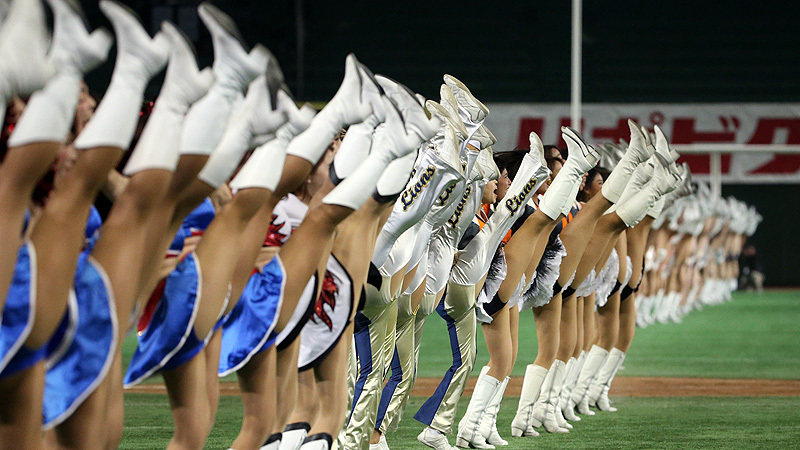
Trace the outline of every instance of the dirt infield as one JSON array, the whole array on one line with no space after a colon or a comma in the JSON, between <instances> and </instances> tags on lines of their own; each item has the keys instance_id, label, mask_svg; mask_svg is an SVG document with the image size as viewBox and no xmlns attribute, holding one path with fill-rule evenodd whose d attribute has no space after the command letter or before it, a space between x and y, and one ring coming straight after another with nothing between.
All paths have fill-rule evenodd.
<instances>
[{"instance_id":1,"label":"dirt infield","mask_svg":"<svg viewBox=\"0 0 800 450\"><path fill-rule=\"evenodd\" d=\"M642 397L682 397L705 396L800 396L800 380L727 379L707 378L620 377L615 378L611 394L619 396ZM412 392L412 396L431 396L441 379L419 378L416 382ZM137 386L127 391L138 393L167 393L163 385L153 384ZM509 383L506 394L512 396L520 395L522 377L513 377ZM238 384L229 382L220 384L221 395L239 395ZM476 378L471 377L464 394L468 396L472 394Z\"/></svg>"}]
</instances>

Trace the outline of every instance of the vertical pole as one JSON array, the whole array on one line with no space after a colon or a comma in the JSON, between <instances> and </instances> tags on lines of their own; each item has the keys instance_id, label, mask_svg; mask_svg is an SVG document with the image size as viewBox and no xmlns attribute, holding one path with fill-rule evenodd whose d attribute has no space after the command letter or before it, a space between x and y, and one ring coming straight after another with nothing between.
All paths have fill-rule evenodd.
<instances>
[{"instance_id":1,"label":"vertical pole","mask_svg":"<svg viewBox=\"0 0 800 450\"><path fill-rule=\"evenodd\" d=\"M712 195L716 197L721 197L721 186L722 182L721 171L721 153L717 152L709 154L710 160L710 176Z\"/></svg>"},{"instance_id":2,"label":"vertical pole","mask_svg":"<svg viewBox=\"0 0 800 450\"><path fill-rule=\"evenodd\" d=\"M296 74L297 98L302 99L305 97L304 86L304 58L305 36L305 32L303 8L303 0L295 0L296 43L296 52L297 56L296 63Z\"/></svg>"},{"instance_id":3,"label":"vertical pole","mask_svg":"<svg viewBox=\"0 0 800 450\"><path fill-rule=\"evenodd\" d=\"M581 102L582 72L582 0L572 0L572 31L571 54L571 126L578 131L582 131L581 122Z\"/></svg>"}]
</instances>

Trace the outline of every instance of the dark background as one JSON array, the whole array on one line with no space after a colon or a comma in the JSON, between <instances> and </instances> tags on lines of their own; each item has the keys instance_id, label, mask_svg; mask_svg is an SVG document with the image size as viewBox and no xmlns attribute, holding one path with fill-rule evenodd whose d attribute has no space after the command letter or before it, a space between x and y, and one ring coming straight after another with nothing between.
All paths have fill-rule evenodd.
<instances>
[{"instance_id":1,"label":"dark background","mask_svg":"<svg viewBox=\"0 0 800 450\"><path fill-rule=\"evenodd\" d=\"M279 58L289 86L299 101L324 101L333 95L341 79L345 54L352 52L374 71L395 78L429 98L437 98L442 73L451 73L463 80L479 98L487 102L568 102L570 93L570 1L329 1L289 0L255 1L229 0L212 2L234 18L248 44L263 43ZM800 102L800 15L792 1L665 2L584 0L583 102ZM723 193L755 205L765 218L753 241L761 252L768 285L800 285L800 239L795 228L800 224L799 185L724 186ZM173 20L195 42L202 65L209 65L214 58L209 35L196 16L196 1L140 0L122 2L135 9L152 32L163 19ZM108 63L86 79L92 89L100 95L110 76L112 64ZM106 24L94 0L83 2L92 26ZM161 79L152 83L147 95L155 97Z\"/></svg>"},{"instance_id":2,"label":"dark background","mask_svg":"<svg viewBox=\"0 0 800 450\"><path fill-rule=\"evenodd\" d=\"M212 2L234 18L248 44L264 43L280 60L289 86L299 100L325 100L333 95L343 72L344 56L352 51L374 71L386 74L430 98L437 98L442 73L449 72L463 80L486 102L562 102L570 100L570 0L528 1L393 1L227 0ZM678 2L584 0L584 102L800 102L800 8L788 1ZM123 2L137 11L152 32L163 19L171 19L195 41L202 63L211 64L213 54L210 39L194 11L198 1L172 0L136 0ZM92 25L105 24L95 1L83 1ZM98 81L110 75L110 64L91 78ZM305 30L303 42L298 46L298 24ZM305 70L298 72L301 58ZM92 83L99 90L104 83Z\"/></svg>"}]
</instances>

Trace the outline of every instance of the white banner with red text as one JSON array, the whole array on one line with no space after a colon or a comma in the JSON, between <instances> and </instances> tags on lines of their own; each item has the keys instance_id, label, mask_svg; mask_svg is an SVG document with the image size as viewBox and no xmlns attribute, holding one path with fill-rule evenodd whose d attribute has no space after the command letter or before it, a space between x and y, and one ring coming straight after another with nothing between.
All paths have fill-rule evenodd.
<instances>
[{"instance_id":1,"label":"white banner with red text","mask_svg":"<svg viewBox=\"0 0 800 450\"><path fill-rule=\"evenodd\" d=\"M630 134L626 119L630 118L651 130L658 124L673 144L735 144L743 146L758 144L779 144L800 145L800 104L739 104L721 103L717 104L584 104L582 124L584 138L590 143L628 141ZM485 125L496 135L498 142L494 147L495 151L529 148L528 136L531 131L537 132L545 144L564 146L559 127L570 124L569 104L522 104L496 103L486 105L491 109ZM800 154L755 153L722 154L722 180L727 183L800 183ZM702 178L709 173L710 161L708 155L684 155L681 160L689 163L693 174Z\"/></svg>"}]
</instances>

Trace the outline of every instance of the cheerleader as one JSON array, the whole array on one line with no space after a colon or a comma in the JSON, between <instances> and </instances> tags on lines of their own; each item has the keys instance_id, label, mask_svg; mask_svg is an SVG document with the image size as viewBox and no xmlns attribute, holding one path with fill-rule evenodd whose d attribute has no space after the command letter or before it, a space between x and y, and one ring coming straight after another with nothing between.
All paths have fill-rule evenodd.
<instances>
[{"instance_id":1,"label":"cheerleader","mask_svg":"<svg viewBox=\"0 0 800 450\"><path fill-rule=\"evenodd\" d=\"M30 296L15 294L8 298L30 298L30 317L33 321L22 347L17 347L4 371L17 393L27 395L23 405L16 399L3 402L4 406L25 414L16 415L15 420L25 421L8 428L15 435L14 442L38 442L42 416L41 407L42 391L46 389L44 375L44 346L62 319L73 282L78 286L85 282L95 290L101 282L95 260L89 258L77 274L78 254L84 243L84 221L74 221L75 217L86 217L94 197L106 179L106 175L127 146L133 133L144 84L164 63L166 55L159 45L151 43L149 37L140 38L135 27L117 39L127 47L118 53L118 61L125 61L129 72L115 71L114 80L119 82L109 88L108 96L125 89L126 97L121 108L111 111L102 104L92 122L113 119L115 125L89 125L74 143L80 152L74 165L64 176L63 189L55 190L31 233L29 242L25 246L29 270ZM12 148L34 142L49 142L64 138L71 124L80 89L80 74L103 61L112 41L106 32L99 31L89 35L85 30L79 11L70 6L53 2L56 25L53 54L59 55L59 72L43 91L32 98L28 106L28 120L22 119L10 144ZM80 376L81 382L73 384L79 395L71 407L75 409L86 396L94 396L97 383L107 373L115 337L113 327L113 300L105 293L81 290L73 295L91 302L101 317L104 310L106 327L98 331L101 336L95 343L102 357L86 364L88 373L70 373L72 377ZM95 431L84 436L57 433L65 442L103 443L98 428L102 429L103 412L84 403L83 413L90 410L91 424L86 425ZM103 8L113 22L126 19L116 5L103 3ZM38 258L34 248L47 248ZM40 297L49 301L47 305L34 301ZM46 279L47 283L38 283L36 279ZM14 283L21 288L27 283ZM122 79L128 86L120 87ZM4 327L3 334L11 330Z\"/></svg>"},{"instance_id":2,"label":"cheerleader","mask_svg":"<svg viewBox=\"0 0 800 450\"><path fill-rule=\"evenodd\" d=\"M263 422L271 425L269 438L263 443L266 448L278 447L299 448L309 429L317 412L315 371L304 367L299 370L298 354L302 340L296 338L309 318L321 307L320 314L329 313L331 332L334 325L333 320L338 319L345 310L345 326L350 317L352 298L348 297L353 289L352 283L347 284L339 277L334 278L330 271L337 260L329 257L325 268L318 268L292 314L293 319L281 333L272 332L266 345L272 345L266 352L277 352L276 367L270 368L270 375L276 377L275 392L270 392L272 398L266 401L274 402L277 397L276 414L267 414L254 422L255 426ZM267 234L264 250L258 261L268 262L281 245L287 241L300 224L309 204L319 202L333 187L328 174L333 157L340 145L343 132L332 141L329 149L314 170L306 183L294 193L281 200L273 212L270 230ZM239 370L239 379L249 377L249 371ZM327 304L333 311L322 309ZM245 292L239 302L245 301Z\"/></svg>"},{"instance_id":3,"label":"cheerleader","mask_svg":"<svg viewBox=\"0 0 800 450\"><path fill-rule=\"evenodd\" d=\"M516 357L516 332L518 328L518 311L517 306L522 290L527 289L529 284L524 278L526 269L531 268L527 276L532 276L547 243L546 237L560 219L561 214L568 215L584 173L596 163L598 158L590 147L578 144L581 138L570 129L564 129L565 138L573 147L572 161L559 172L559 176L550 186L535 212L533 207L526 206L527 213L517 231L512 234L504 250L506 265L505 277L499 277L486 287L493 286L485 294L486 302L478 302L482 313L479 319L486 324L484 328L490 355L490 364L481 372L489 381L505 379L509 376ZM465 432L460 447L465 441L474 446L485 446L487 437L499 444L502 440L494 429L495 404L499 408L506 380L491 398L487 399L485 405L475 404L477 421L481 422L476 433ZM531 150L543 158L544 149L538 138L532 133ZM462 419L459 429L467 427ZM488 409L489 414L482 420Z\"/></svg>"},{"instance_id":4,"label":"cheerleader","mask_svg":"<svg viewBox=\"0 0 800 450\"><path fill-rule=\"evenodd\" d=\"M279 201L272 211L270 217L264 217L267 209L263 208L251 220L246 235L263 230L263 221L269 220L269 231L262 238L263 245L256 259L255 267L235 307L223 325L223 342L219 371L220 376L237 371L240 388L243 393L244 418L241 430L233 448L247 448L242 443L271 445L272 441L264 436L279 433L292 409L291 402L285 396L297 388L292 384L297 378L293 373L296 366L296 348L300 342L286 337L296 336L302 326L301 320L313 305L318 291L318 273L314 274L293 312L289 311L295 318L280 334L273 331L280 308L279 298L267 295L263 287L268 285L270 274L263 269L299 226L311 203L318 203L332 188L328 174L329 166L341 141L341 133L336 136L320 161L314 166L308 179L296 190ZM269 145L285 146L294 134L286 124L279 132L279 137ZM313 117L312 113L304 125L297 128L304 129ZM260 152L253 157L263 157ZM276 445L280 445L279 435Z\"/></svg>"},{"instance_id":5,"label":"cheerleader","mask_svg":"<svg viewBox=\"0 0 800 450\"><path fill-rule=\"evenodd\" d=\"M458 184L450 195L453 203L446 211L452 215L434 231L430 243L424 242L428 249L424 260L427 265L425 280L409 297L405 295L399 298L404 303L399 303L395 350L391 360L392 374L384 387L378 411L378 418L371 442L386 447L386 432L395 430L399 424L405 404L415 381L421 339L426 317L433 313L443 294L459 242L470 227L473 218L483 204L494 204L496 199L497 182L500 172L493 160L491 146L496 141L489 131L481 126L467 145L467 158L465 172L472 165L460 199L457 194L462 190ZM463 136L467 135L466 128L458 117L454 120L448 110L434 102L428 100L428 109L445 118L448 124L454 123L463 129ZM504 193L511 181L505 177ZM448 94L450 88L444 85L441 90ZM447 97L442 95L443 103L447 103ZM462 138L460 130L457 134L460 142ZM476 152L477 156L473 164L472 159ZM477 146L484 149L477 153Z\"/></svg>"},{"instance_id":6,"label":"cheerleader","mask_svg":"<svg viewBox=\"0 0 800 450\"><path fill-rule=\"evenodd\" d=\"M44 87L57 71L49 55L50 38L42 4L37 0L15 0L8 8L0 35L0 82L0 117L5 118L7 105L16 97L24 97ZM9 286L14 273L18 251L22 243L20 232L28 202L38 181L49 169L63 140L59 127L50 132L40 141L19 142L20 149L11 148L5 155L0 173L0 311L5 303ZM64 47L65 41L62 45L62 55L69 56L70 52ZM37 126L43 126L44 117L36 118ZM72 108L67 106L63 110L66 115ZM86 61L88 71L92 62Z\"/></svg>"},{"instance_id":7,"label":"cheerleader","mask_svg":"<svg viewBox=\"0 0 800 450\"><path fill-rule=\"evenodd\" d=\"M380 438L380 432L373 431L383 423L386 404L392 397L392 391L386 391L386 397L382 398L383 378L394 357L398 317L403 316L407 331L413 305L413 292L419 290L426 272L427 260L423 258L430 235L442 217L450 217L448 210L464 184L463 170L458 154L459 143L448 121L444 121L433 139L434 144L423 147L415 164L415 173L393 208L378 237L379 243L386 243L392 236L403 235L394 242L386 262L381 264L379 250L372 257L373 268L366 292L364 309L356 316L355 345L354 349L358 356L356 365L351 365L350 378L354 387L354 399L347 427L340 437L348 448L372 440L375 445ZM392 288L392 280L403 282ZM410 352L404 352L406 362Z\"/></svg>"},{"instance_id":8,"label":"cheerleader","mask_svg":"<svg viewBox=\"0 0 800 450\"><path fill-rule=\"evenodd\" d=\"M245 87L248 80L256 77L265 60L264 56L255 50L250 56L221 23L229 24L229 18L208 5L201 5L199 14L211 31L218 57L215 63L216 82L212 87L210 70L199 71L188 43L173 29L180 45L173 48L167 78L135 152L125 168L126 175L131 175L131 185L139 174L166 174L166 178L158 184L158 194L150 196L153 212L138 218L137 229L127 231L134 236L143 232L137 252L147 251L133 267L141 268L126 286L124 303L119 306L123 334L139 308L140 289L155 272L157 261L150 262L154 255L163 255L167 250L158 250L159 244L169 236L167 218L173 214L173 186L186 176L186 168L179 165L188 143L182 142L181 131L202 129L206 139L204 143L213 147L221 137L221 132L214 134L215 127L202 123L214 118L208 111L210 103L225 104L226 97L233 97ZM192 289L197 287L186 281L199 274L196 253L200 253L200 243L197 251L188 255L166 280L164 294L153 312L152 320L139 336L139 345L124 381L129 384L174 364L179 365L202 350L205 339L198 342L186 320L187 312L196 318L207 318L198 314L198 302L192 302ZM176 413L176 397L181 390L169 375L165 375L177 428L171 446L186 441L186 431L196 440L193 427L210 429L212 420L201 421L202 425L196 423L192 408L181 409ZM118 423L121 439L122 395L121 376L112 387L113 401L109 420ZM206 383L198 383L206 395ZM210 401L200 407L213 408ZM154 335L160 343L154 345ZM176 331L173 335L164 330Z\"/></svg>"},{"instance_id":9,"label":"cheerleader","mask_svg":"<svg viewBox=\"0 0 800 450\"><path fill-rule=\"evenodd\" d=\"M609 304L600 309L598 317L600 345L594 345L588 353L572 396L573 400L581 412L586 412L589 404L594 404L601 393L595 388L589 388L596 375L601 384L606 382L610 367L621 359L621 353L618 349L611 354L619 329L619 288L626 285L630 276L627 272L627 249L625 238L618 239L626 228L634 227L643 219L659 198L676 189L681 180L681 175L674 163L678 153L671 153L662 134L656 144L657 151L648 163L637 168L614 211L604 217L598 224L593 237L598 246L588 249L577 270L576 280L583 280L592 268L605 264L612 252L612 248L617 244L618 268L611 271L617 273L617 281L612 289ZM595 297L603 300L607 294L597 292ZM599 376L603 368L603 377Z\"/></svg>"},{"instance_id":10,"label":"cheerleader","mask_svg":"<svg viewBox=\"0 0 800 450\"><path fill-rule=\"evenodd\" d=\"M575 414L574 405L571 398L571 394L585 360L586 353L594 341L595 315L595 287L596 271L589 275L576 292L576 343L572 357L567 362L562 390L560 398L560 405L564 418L569 421L581 421L580 417ZM584 185L583 184L579 191L576 207L581 208L587 202L601 191L602 185L610 173L605 167L598 166L588 172ZM610 164L601 160L601 164L612 166L617 163ZM604 156L610 155L607 151Z\"/></svg>"},{"instance_id":11,"label":"cheerleader","mask_svg":"<svg viewBox=\"0 0 800 450\"><path fill-rule=\"evenodd\" d=\"M370 153L357 168L348 167L347 161L357 160L355 151L348 154L340 150L333 162L333 168L337 176L348 176L322 200L325 205L340 205L356 210L356 214L344 221L334 242L333 253L353 279L354 295L359 295L358 288L366 282L372 245L364 245L364 230L374 230L375 235L367 236L367 243L377 238L378 220L386 210L386 197L391 202L404 186L413 161L412 153L422 141L431 137L437 128L437 120L429 121L414 96L401 101L391 90L387 90L388 95L396 100L401 109L408 112L405 127L393 107L386 108L384 128L374 134L371 149L368 142L364 142ZM303 444L302 449L328 449L332 442L332 433L338 434L338 430L341 426L341 415L334 410L330 416L324 415L313 424ZM346 333L326 359L334 357L327 378L336 373L342 374L346 363L347 348L340 343L349 341ZM333 405L342 412L346 405L345 380L342 376L330 380L335 399ZM373 200L367 201L374 189L374 185L378 190ZM292 239L281 250L280 255L296 240ZM387 167L382 161L395 161ZM305 228L302 224L297 233ZM376 174L375 169L382 170Z\"/></svg>"},{"instance_id":12,"label":"cheerleader","mask_svg":"<svg viewBox=\"0 0 800 450\"><path fill-rule=\"evenodd\" d=\"M422 121L419 116L405 125L389 101L379 94L373 100L376 104L376 114L386 118L386 126L377 145L372 148L356 148L351 152L337 154L341 157L333 160L337 175L345 173L350 175L324 197L322 203L312 207L291 240L286 243L265 269L278 276L277 281L285 280L285 285L275 294L281 297L281 308L275 329L279 334L286 329L294 329L292 318L300 297L313 273L319 266L318 261L327 261L326 245L338 223L342 221L367 200L369 194L365 195L360 191L356 194L356 182L351 177L362 178L366 186L380 184L372 169L384 170L390 161L407 156L411 148L416 148L420 142L417 134L406 130L405 126L415 127L424 134L428 132L427 117ZM324 110L313 119L308 129L290 142L286 151L289 155L283 173L283 178L275 189L278 194L286 190L285 186L300 177L290 172L290 158L302 159L308 163L313 153L317 159L328 145L322 148L308 147L312 142L319 145L321 133L329 134L327 123L337 111L326 113L327 108L348 108L341 91ZM363 72L365 83L375 83L365 76L369 73L350 56L342 90L351 88L355 71ZM310 435L305 446L330 445L331 435L328 431ZM355 157L354 153L370 152L366 159ZM252 443L241 443L238 438L234 445L238 449L240 444L249 447ZM234 287L231 298L238 298L238 293ZM355 161L361 161L364 165L352 166ZM287 345L298 335L288 337ZM359 273L353 268L349 268L350 274ZM256 443L260 446L264 438Z\"/></svg>"},{"instance_id":13,"label":"cheerleader","mask_svg":"<svg viewBox=\"0 0 800 450\"><path fill-rule=\"evenodd\" d=\"M97 317L89 324L82 315L76 334L62 359L48 371L46 393L46 412L55 415L54 423L64 420L55 428L55 436L60 445L117 445L122 434L122 421L114 416L114 405L122 403L120 389L118 401L113 388L119 383L120 345L132 313L141 264L144 259L145 223L153 213L155 205L172 177L169 160L177 149L173 148L158 152L153 149L153 133L159 132L151 125L145 127L127 167L133 167L145 157L148 164L126 172L130 179L115 201L86 267L75 280L75 294L79 302L92 300L95 317L100 306L106 304L110 318ZM172 61L181 49L192 55L184 37L168 23L164 25L162 34L151 41L133 14L123 7L111 2L100 4L117 32L119 49L117 63L111 84L96 112L76 142L78 148L85 142L111 142L118 138L130 142L138 117L128 104L132 100L140 99L147 80L135 80L137 69L124 59L126 52L145 69L142 73L153 75L161 70L169 55ZM60 396L47 393L53 380L53 392L70 392L57 377L69 370L70 364L87 366L87 362L99 359L94 354L99 348L106 349L105 359L100 359L102 370L93 382L94 392L86 391L79 396L80 406L54 402ZM175 65L170 69L161 97L166 99L171 90L174 94ZM83 333L95 333L91 348L79 339ZM108 335L109 344L100 348L100 337ZM120 117L124 112L132 115L123 121ZM158 135L168 142L170 136ZM120 128L108 126L111 121ZM67 408L60 416L60 408ZM163 120L163 115L154 113Z\"/></svg>"},{"instance_id":14,"label":"cheerleader","mask_svg":"<svg viewBox=\"0 0 800 450\"><path fill-rule=\"evenodd\" d=\"M636 125L631 122L630 126L633 138L638 138L636 147L631 146L601 189L602 196L597 196L583 207L573 222L560 234L567 252L559 270L559 280L565 278L565 273L571 274L564 283L569 281L572 286L562 294L566 306L570 306L570 298L574 298L575 291L590 272L582 267L578 267L578 263L594 265L597 259L593 255L582 256L590 231L598 222L603 212L611 206L612 200L618 201L633 172L648 155L642 133ZM561 343L559 338L558 353L562 359L554 359L550 370L539 374L531 373L529 379L533 381L541 382L541 389L528 389L528 395L523 394L517 416L517 429L524 431L528 429L522 424L544 424L546 430L553 432L565 432L567 423L560 415L560 409L556 407L558 403L566 365L564 361L570 358L574 350L574 308L566 308L569 319L560 322L567 326L559 332L566 341ZM663 173L660 183L640 195L638 202L631 202L633 211L630 215L638 215L641 209L650 207L649 203L671 187L672 178ZM554 294L558 294L562 289L562 281L557 281L554 285ZM541 391L538 401L536 399L537 391ZM522 414L530 414L529 420ZM629 221L640 220L633 217ZM593 245L592 252L596 251ZM529 386L535 385L532 381Z\"/></svg>"},{"instance_id":15,"label":"cheerleader","mask_svg":"<svg viewBox=\"0 0 800 450\"><path fill-rule=\"evenodd\" d=\"M448 328L452 328L451 336L456 338L452 345L454 349L454 365L433 396L420 409L414 417L429 426L417 439L429 446L438 446L439 437L451 429L454 409L474 360L475 309L473 307L477 291L483 284L483 279L490 266L496 248L516 220L524 211L524 205L546 178L546 168L539 163L535 151L523 156L519 162L519 168L501 208L494 213L477 233L466 233L472 238L459 256L451 272L446 294L438 309L439 314L448 322ZM495 393L500 384L488 381L475 389L484 402ZM469 421L480 421L481 408L475 411L468 410ZM467 428L463 419L458 429ZM459 441L464 438L459 431Z\"/></svg>"}]
</instances>

